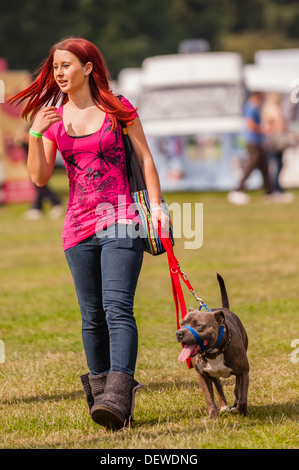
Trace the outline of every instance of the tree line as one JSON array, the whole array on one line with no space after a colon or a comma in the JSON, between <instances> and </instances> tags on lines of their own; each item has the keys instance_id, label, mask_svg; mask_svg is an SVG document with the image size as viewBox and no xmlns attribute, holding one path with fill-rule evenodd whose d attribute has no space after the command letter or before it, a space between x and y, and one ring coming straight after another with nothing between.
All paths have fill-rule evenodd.
<instances>
[{"instance_id":1,"label":"tree line","mask_svg":"<svg viewBox=\"0 0 299 470\"><path fill-rule=\"evenodd\" d=\"M66 36L82 36L95 43L102 51L114 80L123 67L139 67L145 58L155 55L176 53L179 42L185 39L203 38L209 41L212 50L239 51L247 62L251 62L256 49L298 47L299 23L299 13L296 0L67 0L15 0L1 5L0 20L0 57L7 58L10 69L24 69L32 72L48 54L51 45Z\"/></svg>"}]
</instances>

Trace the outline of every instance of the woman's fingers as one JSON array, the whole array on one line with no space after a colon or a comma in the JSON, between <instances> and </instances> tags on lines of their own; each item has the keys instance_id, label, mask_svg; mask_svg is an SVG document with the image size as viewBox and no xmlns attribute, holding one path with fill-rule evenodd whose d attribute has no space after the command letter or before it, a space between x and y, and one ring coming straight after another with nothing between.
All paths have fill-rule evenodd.
<instances>
[{"instance_id":1,"label":"woman's fingers","mask_svg":"<svg viewBox=\"0 0 299 470\"><path fill-rule=\"evenodd\" d=\"M162 209L158 209L160 210L155 210L151 212L152 221L153 225L156 230L158 229L159 221L161 224L161 229L164 234L168 235L171 222L170 218L165 213Z\"/></svg>"},{"instance_id":2,"label":"woman's fingers","mask_svg":"<svg viewBox=\"0 0 299 470\"><path fill-rule=\"evenodd\" d=\"M46 131L53 123L62 120L61 116L57 113L57 111L56 107L52 106L48 107L46 107L39 111L35 118L32 128L35 132L39 132L42 133Z\"/></svg>"}]
</instances>

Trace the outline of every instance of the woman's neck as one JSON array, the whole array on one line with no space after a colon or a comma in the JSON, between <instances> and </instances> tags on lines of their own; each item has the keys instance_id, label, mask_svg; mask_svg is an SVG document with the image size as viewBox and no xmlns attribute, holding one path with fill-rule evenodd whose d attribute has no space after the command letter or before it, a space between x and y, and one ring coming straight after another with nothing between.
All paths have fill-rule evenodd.
<instances>
[{"instance_id":1,"label":"woman's neck","mask_svg":"<svg viewBox=\"0 0 299 470\"><path fill-rule=\"evenodd\" d=\"M74 93L69 94L68 97L68 102L70 107L77 109L84 109L94 105L95 104L89 89L87 90L80 90Z\"/></svg>"}]
</instances>

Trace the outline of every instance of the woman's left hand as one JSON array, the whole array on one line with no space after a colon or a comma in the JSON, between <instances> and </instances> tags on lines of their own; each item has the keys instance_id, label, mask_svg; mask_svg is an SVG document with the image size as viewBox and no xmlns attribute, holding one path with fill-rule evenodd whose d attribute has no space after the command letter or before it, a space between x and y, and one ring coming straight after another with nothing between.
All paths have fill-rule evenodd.
<instances>
[{"instance_id":1,"label":"woman's left hand","mask_svg":"<svg viewBox=\"0 0 299 470\"><path fill-rule=\"evenodd\" d=\"M167 238L169 235L169 230L171 222L170 219L167 214L166 214L162 204L158 204L160 205L151 205L151 216L153 225L156 230L158 229L159 222L161 225L162 234L164 234Z\"/></svg>"}]
</instances>

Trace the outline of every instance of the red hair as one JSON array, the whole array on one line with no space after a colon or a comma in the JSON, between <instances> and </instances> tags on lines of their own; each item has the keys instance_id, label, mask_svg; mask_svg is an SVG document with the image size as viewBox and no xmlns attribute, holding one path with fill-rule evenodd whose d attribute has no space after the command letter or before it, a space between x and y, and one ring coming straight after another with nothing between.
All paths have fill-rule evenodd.
<instances>
[{"instance_id":1,"label":"red hair","mask_svg":"<svg viewBox=\"0 0 299 470\"><path fill-rule=\"evenodd\" d=\"M136 109L132 110L128 110L113 93L110 89L109 82L110 75L108 68L102 55L98 48L92 43L85 39L77 37L69 37L62 40L52 46L48 57L36 70L34 75L38 75L29 87L8 99L10 103L19 102L29 99L22 113L22 117L26 119L30 113L30 120L35 116L42 107L50 105L54 106L58 103L65 104L68 100L68 95L62 92L54 79L53 70L53 58L56 50L65 50L74 54L84 66L88 61L94 65L89 77L90 88L94 103L111 116L114 130L118 121L130 124L134 118L133 116Z\"/></svg>"}]
</instances>

